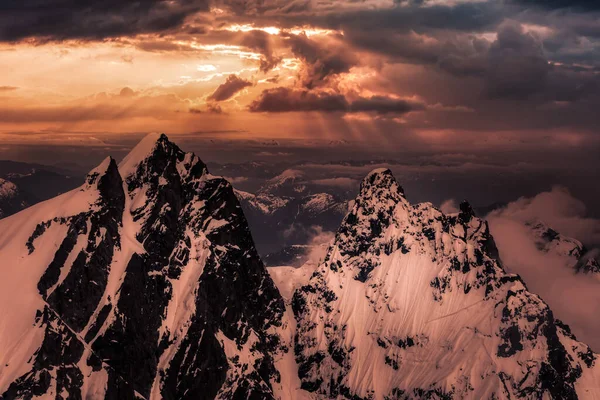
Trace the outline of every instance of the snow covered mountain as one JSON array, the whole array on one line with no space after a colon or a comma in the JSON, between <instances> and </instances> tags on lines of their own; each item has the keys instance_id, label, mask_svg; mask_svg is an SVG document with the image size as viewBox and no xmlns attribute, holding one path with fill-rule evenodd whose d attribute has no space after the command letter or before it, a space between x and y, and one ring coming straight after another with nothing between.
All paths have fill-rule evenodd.
<instances>
[{"instance_id":1,"label":"snow covered mountain","mask_svg":"<svg viewBox=\"0 0 600 400\"><path fill-rule=\"evenodd\" d=\"M271 253L283 251L290 246L308 243L314 234L313 226L325 231L336 231L348 208L347 203L328 193L318 193L296 197L281 197L268 193L264 188L257 194L240 191L235 191L250 225L257 248L264 257Z\"/></svg>"},{"instance_id":2,"label":"snow covered mountain","mask_svg":"<svg viewBox=\"0 0 600 400\"><path fill-rule=\"evenodd\" d=\"M194 154L183 152L163 135L149 135L118 166L110 157L89 173L83 186L0 221L0 399L43 397L48 398L124 399L271 398L282 378L275 365L285 349L277 333L284 314L284 303L257 254L244 216L231 186L224 179L210 175L205 166Z\"/></svg>"},{"instance_id":3,"label":"snow covered mountain","mask_svg":"<svg viewBox=\"0 0 600 400\"><path fill-rule=\"evenodd\" d=\"M0 219L19 211L29 205L31 200L26 194L22 193L20 189L13 182L0 178Z\"/></svg>"},{"instance_id":4,"label":"snow covered mountain","mask_svg":"<svg viewBox=\"0 0 600 400\"><path fill-rule=\"evenodd\" d=\"M302 388L321 398L369 399L444 398L494 399L535 398L571 399L576 398L600 398L600 366L596 354L572 335L568 327L554 318L552 312L541 298L529 292L519 277L504 272L486 222L475 217L472 208L466 203L461 204L460 213L446 216L429 203L411 205L389 170L382 169L371 172L364 180L352 210L347 214L325 259L306 283L293 294L292 305L297 321L295 352Z\"/></svg>"},{"instance_id":5,"label":"snow covered mountain","mask_svg":"<svg viewBox=\"0 0 600 400\"><path fill-rule=\"evenodd\" d=\"M463 202L460 213L445 215L428 203L410 205L389 169L374 170L365 179L322 263L308 263L301 268L265 268L259 256L239 201L257 202L257 196L235 191L227 181L208 172L205 164L193 153L184 153L163 135L148 135L119 165L110 157L88 174L83 186L0 221L0 398L171 399L427 399L600 398L600 368L597 355L572 335L539 297L529 292L518 276L505 274L486 222L476 218L470 206ZM293 207L316 216L336 202L314 194Z\"/></svg>"}]
</instances>

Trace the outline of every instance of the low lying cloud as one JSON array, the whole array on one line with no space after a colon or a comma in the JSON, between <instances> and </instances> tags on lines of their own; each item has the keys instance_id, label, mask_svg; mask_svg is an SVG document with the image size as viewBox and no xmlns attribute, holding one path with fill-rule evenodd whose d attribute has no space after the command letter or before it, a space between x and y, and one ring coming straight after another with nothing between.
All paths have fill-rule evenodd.
<instances>
[{"instance_id":1,"label":"low lying cloud","mask_svg":"<svg viewBox=\"0 0 600 400\"><path fill-rule=\"evenodd\" d=\"M457 204L455 200L453 199L449 199L445 201L440 205L440 210L445 214L451 214L459 212L459 209Z\"/></svg>"},{"instance_id":2,"label":"low lying cloud","mask_svg":"<svg viewBox=\"0 0 600 400\"><path fill-rule=\"evenodd\" d=\"M599 244L600 220L585 217L585 207L582 202L575 198L563 187L554 187L551 191L541 193L531 198L521 198L501 209L493 211L487 216L491 232L498 247L501 259L506 270L511 273L519 274L524 280L530 291L539 295L546 301L557 317L569 325L578 339L589 345L596 351L600 351L600 321L597 317L600 311L600 277L587 274L576 274L573 268L573 258L552 251L546 252L539 249L530 228L525 224L534 221L541 221L562 234L592 245ZM592 249L585 257L597 255L597 249Z\"/></svg>"},{"instance_id":3,"label":"low lying cloud","mask_svg":"<svg viewBox=\"0 0 600 400\"><path fill-rule=\"evenodd\" d=\"M280 87L264 90L259 97L249 105L249 111L254 112L270 112L274 113L293 112L310 112L314 111L325 112L360 113L374 113L379 115L392 114L404 114L425 109L425 105L421 103L384 96L360 97L350 100L340 93L332 91L320 91Z\"/></svg>"},{"instance_id":4,"label":"low lying cloud","mask_svg":"<svg viewBox=\"0 0 600 400\"><path fill-rule=\"evenodd\" d=\"M308 241L309 248L305 255L308 263L309 262L316 264L320 263L326 255L329 244L332 242L335 236L335 233L330 231L326 231L320 226L316 225L311 227L312 235Z\"/></svg>"},{"instance_id":5,"label":"low lying cloud","mask_svg":"<svg viewBox=\"0 0 600 400\"><path fill-rule=\"evenodd\" d=\"M236 94L245 88L253 85L252 82L243 79L234 74L230 74L224 83L218 86L216 90L208 97L208 100L219 102L227 100L231 98Z\"/></svg>"},{"instance_id":6,"label":"low lying cloud","mask_svg":"<svg viewBox=\"0 0 600 400\"><path fill-rule=\"evenodd\" d=\"M344 189L348 189L357 188L359 184L359 180L354 179L346 177L338 177L334 178L330 178L313 180L312 183L318 185L322 186L337 187Z\"/></svg>"},{"instance_id":7,"label":"low lying cloud","mask_svg":"<svg viewBox=\"0 0 600 400\"><path fill-rule=\"evenodd\" d=\"M586 217L586 207L584 203L572 196L570 192L564 187L556 186L550 191L541 193L532 198L522 197L503 208L490 213L490 217L506 218L521 222L541 221L560 233L577 239L590 247L600 245L600 220Z\"/></svg>"},{"instance_id":8,"label":"low lying cloud","mask_svg":"<svg viewBox=\"0 0 600 400\"><path fill-rule=\"evenodd\" d=\"M508 272L518 274L522 277L530 291L541 296L554 312L555 316L569 325L578 339L591 346L596 352L600 350L600 318L600 281L590 275L576 274L565 262L565 258L551 253L544 253L538 249L526 226L520 220L496 215L492 215L488 218L491 232L497 245L504 267Z\"/></svg>"},{"instance_id":9,"label":"low lying cloud","mask_svg":"<svg viewBox=\"0 0 600 400\"><path fill-rule=\"evenodd\" d=\"M234 177L224 176L222 177L233 184L236 184L248 181L248 178L243 176Z\"/></svg>"}]
</instances>

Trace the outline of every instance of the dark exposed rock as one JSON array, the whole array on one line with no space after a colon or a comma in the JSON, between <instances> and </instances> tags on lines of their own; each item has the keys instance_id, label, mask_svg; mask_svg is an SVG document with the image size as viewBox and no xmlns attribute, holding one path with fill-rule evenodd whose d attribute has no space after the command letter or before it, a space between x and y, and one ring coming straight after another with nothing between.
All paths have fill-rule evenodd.
<instances>
[{"instance_id":1,"label":"dark exposed rock","mask_svg":"<svg viewBox=\"0 0 600 400\"><path fill-rule=\"evenodd\" d=\"M12 383L2 398L20 398L46 394L51 387L65 391L72 398L81 398L84 382L90 378L87 371L105 371L108 376L105 395L106 399L132 399L140 396L149 398L154 387L164 399L214 398L219 392L223 398L258 399L273 398L271 383L279 379L273 356L280 351L281 341L275 329L282 324L284 304L256 251L246 220L231 185L223 179L209 175L204 164L193 154L183 152L162 134L151 143L146 140L123 173L111 159L89 174L81 190L98 196L90 211L68 217L56 217L39 223L26 243L30 253L37 252L38 239L54 224L67 226L64 237L58 239L57 247L38 284L38 290L48 304L38 316L37 327L44 330L44 342L36 353L32 370ZM230 351L251 352L253 361L249 364ZM124 220L129 214L136 228L124 227ZM172 319L189 308L191 312L183 319ZM122 268L122 276L110 276ZM226 341L234 344L227 352Z\"/></svg>"},{"instance_id":2,"label":"dark exposed rock","mask_svg":"<svg viewBox=\"0 0 600 400\"><path fill-rule=\"evenodd\" d=\"M497 398L538 398L569 399L577 396L575 383L585 374L595 374L591 368L596 356L554 318L547 305L538 297L528 292L519 276L506 274L502 268L497 249L486 222L477 218L471 206L463 201L458 214L446 216L429 203L410 205L389 172L377 169L363 180L360 192L338 231L324 263L313 274L307 284L295 292L292 305L298 323L294 350L303 386L323 398L367 398L375 391L386 399L414 398L427 399L474 398L492 393ZM336 349L344 349L339 343L357 348L342 359ZM423 387L413 387L417 375L420 382L432 379ZM330 291L340 300L329 301ZM425 295L429 288L433 297ZM382 380L379 371L386 371Z\"/></svg>"}]
</instances>

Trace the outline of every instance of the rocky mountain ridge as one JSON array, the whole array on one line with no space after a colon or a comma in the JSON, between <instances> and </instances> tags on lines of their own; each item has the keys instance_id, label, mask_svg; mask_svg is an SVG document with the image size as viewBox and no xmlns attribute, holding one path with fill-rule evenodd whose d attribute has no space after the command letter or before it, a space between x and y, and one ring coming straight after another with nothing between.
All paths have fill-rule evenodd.
<instances>
[{"instance_id":1,"label":"rocky mountain ridge","mask_svg":"<svg viewBox=\"0 0 600 400\"><path fill-rule=\"evenodd\" d=\"M486 222L475 217L470 205L463 203L459 214L445 215L428 203L410 205L406 200L402 189L387 169L373 171L366 177L352 209L345 218L323 264L319 266L308 282L294 293L292 304L298 325L295 341L295 353L303 388L322 398L377 399L426 398L593 398L598 395L600 372L596 355L584 344L577 341L566 325L557 320L542 299L529 292L519 277L504 272Z\"/></svg>"},{"instance_id":2,"label":"rocky mountain ridge","mask_svg":"<svg viewBox=\"0 0 600 400\"><path fill-rule=\"evenodd\" d=\"M258 254L240 200L255 201L257 196L236 192L225 179L211 175L197 155L183 152L163 135L149 135L119 165L110 157L88 174L83 186L0 221L0 397L4 399L28 398L151 399L432 399L599 398L600 378L598 355L578 340L539 297L529 292L520 277L505 272L486 222L476 217L469 203L462 203L458 213L445 215L430 203L411 205L389 169L376 169L366 176L322 262L301 268L266 269ZM329 202L317 197L301 204L308 211L327 209Z\"/></svg>"},{"instance_id":3,"label":"rocky mountain ridge","mask_svg":"<svg viewBox=\"0 0 600 400\"><path fill-rule=\"evenodd\" d=\"M232 188L226 180L209 175L204 164L193 154L183 152L163 135L152 135L143 140L119 165L110 157L88 175L82 187L0 221L0 253L3 257L2 310L0 390L4 399L38 396L64 398L270 398L279 376L273 361L281 346L275 329L281 325L284 306L253 245L251 235Z\"/></svg>"}]
</instances>

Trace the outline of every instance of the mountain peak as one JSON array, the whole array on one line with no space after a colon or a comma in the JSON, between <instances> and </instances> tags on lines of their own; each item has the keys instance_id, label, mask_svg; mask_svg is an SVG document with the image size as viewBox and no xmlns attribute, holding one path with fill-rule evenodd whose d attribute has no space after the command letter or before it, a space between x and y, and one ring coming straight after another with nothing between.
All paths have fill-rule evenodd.
<instances>
[{"instance_id":1,"label":"mountain peak","mask_svg":"<svg viewBox=\"0 0 600 400\"><path fill-rule=\"evenodd\" d=\"M141 162L149 157L159 148L167 149L170 148L178 148L174 143L170 142L167 136L163 133L150 133L143 138L128 154L119 164L119 170L124 178L135 173L136 168Z\"/></svg>"},{"instance_id":2,"label":"mountain peak","mask_svg":"<svg viewBox=\"0 0 600 400\"><path fill-rule=\"evenodd\" d=\"M401 194L403 197L404 193L403 188L399 185L389 168L377 168L368 173L361 183L360 190L361 195L367 194L372 192L375 190L388 190L392 192Z\"/></svg>"},{"instance_id":3,"label":"mountain peak","mask_svg":"<svg viewBox=\"0 0 600 400\"><path fill-rule=\"evenodd\" d=\"M192 153L185 153L163 135L147 135L118 166L112 157L107 158L89 173L83 186L0 221L0 312L3 324L11 330L0 329L0 399L63 396L77 398L270 398L279 377L274 357L283 352L276 329L283 324L284 303L256 251L247 223L231 186L223 179L208 174L204 163Z\"/></svg>"},{"instance_id":4,"label":"mountain peak","mask_svg":"<svg viewBox=\"0 0 600 400\"><path fill-rule=\"evenodd\" d=\"M460 204L459 208L460 210L459 217L465 222L469 222L472 218L476 216L475 212L470 204L467 200L463 200Z\"/></svg>"},{"instance_id":5,"label":"mountain peak","mask_svg":"<svg viewBox=\"0 0 600 400\"><path fill-rule=\"evenodd\" d=\"M577 394L592 393L598 378L595 355L588 346L578 341L563 324L555 320L548 306L537 296L529 292L518 276L507 274L502 267L486 222L476 217L469 203L462 202L459 215L446 215L429 203L409 204L389 169L377 169L368 174L362 183L360 193L337 233L324 259L305 284L294 293L292 304L297 323L294 349L302 388L315 393L320 398L505 398L577 398Z\"/></svg>"},{"instance_id":6,"label":"mountain peak","mask_svg":"<svg viewBox=\"0 0 600 400\"><path fill-rule=\"evenodd\" d=\"M98 166L90 171L87 175L85 182L85 188L94 188L101 189L101 186L106 185L107 181L114 182L117 186L122 181L119 172L116 162L113 158L109 156L102 161Z\"/></svg>"}]
</instances>

